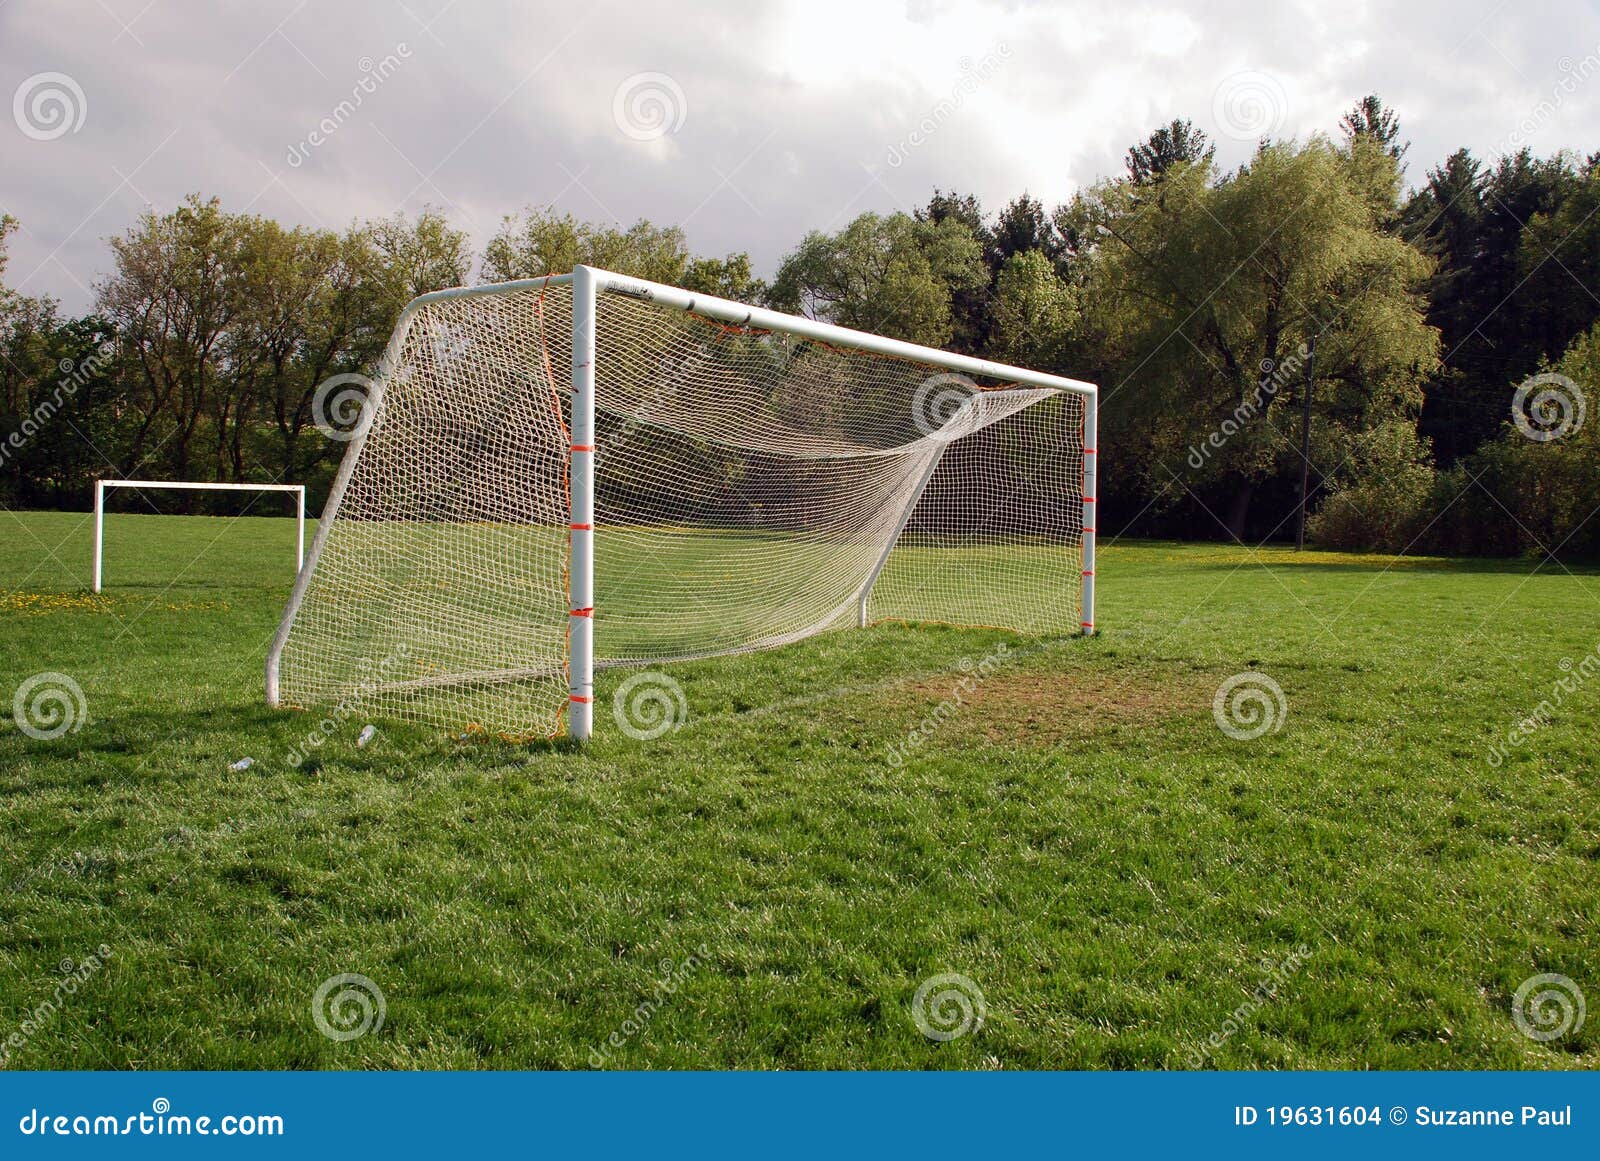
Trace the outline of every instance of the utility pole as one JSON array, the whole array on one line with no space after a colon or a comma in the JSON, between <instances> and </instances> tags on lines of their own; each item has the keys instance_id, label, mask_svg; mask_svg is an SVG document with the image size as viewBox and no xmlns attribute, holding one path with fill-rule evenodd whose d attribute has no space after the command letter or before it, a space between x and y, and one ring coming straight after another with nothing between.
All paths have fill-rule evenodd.
<instances>
[{"instance_id":1,"label":"utility pole","mask_svg":"<svg viewBox=\"0 0 1600 1161\"><path fill-rule=\"evenodd\" d=\"M1309 459L1314 369L1317 337L1314 333L1308 344L1307 366L1302 408L1301 454L1302 458L1297 522L1296 551L1304 550L1310 463Z\"/></svg>"}]
</instances>

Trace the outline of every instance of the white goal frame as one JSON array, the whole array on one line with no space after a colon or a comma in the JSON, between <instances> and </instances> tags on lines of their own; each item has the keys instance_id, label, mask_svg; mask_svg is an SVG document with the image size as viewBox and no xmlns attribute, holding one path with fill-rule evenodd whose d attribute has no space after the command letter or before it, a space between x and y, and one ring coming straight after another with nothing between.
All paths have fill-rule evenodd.
<instances>
[{"instance_id":1,"label":"white goal frame","mask_svg":"<svg viewBox=\"0 0 1600 1161\"><path fill-rule=\"evenodd\" d=\"M98 593L102 591L104 502L106 488L275 492L290 492L297 496L297 532L294 565L297 576L302 569L305 558L305 529L306 507L305 485L204 482L96 479L94 496L93 573L93 592Z\"/></svg>"},{"instance_id":2,"label":"white goal frame","mask_svg":"<svg viewBox=\"0 0 1600 1161\"><path fill-rule=\"evenodd\" d=\"M691 313L733 326L756 328L866 352L914 360L965 375L1068 392L1083 399L1083 479L1081 549L1081 629L1086 636L1094 633L1095 508L1098 387L1092 383L940 350L580 265L569 274L433 292L414 299L401 312L370 389L363 425L349 445L331 489L309 553L268 654L266 666L266 698L270 706L280 706L279 663L334 520L327 517L336 512L365 445L389 379L399 364L410 321L424 305L448 299L501 296L568 284L572 292L569 561L569 736L580 743L592 735L594 684L594 531L596 396L596 311L601 295L614 294L648 301L659 307ZM869 591L879 572L875 568L865 587ZM907 520L916 503L914 497L905 514Z\"/></svg>"}]
</instances>

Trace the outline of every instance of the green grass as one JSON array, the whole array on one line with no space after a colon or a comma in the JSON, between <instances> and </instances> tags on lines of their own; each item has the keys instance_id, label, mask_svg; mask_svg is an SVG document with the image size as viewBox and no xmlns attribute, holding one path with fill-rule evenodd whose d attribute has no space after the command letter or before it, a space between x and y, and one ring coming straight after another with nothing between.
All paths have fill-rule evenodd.
<instances>
[{"instance_id":1,"label":"green grass","mask_svg":"<svg viewBox=\"0 0 1600 1161\"><path fill-rule=\"evenodd\" d=\"M1538 1043L1512 1022L1512 993L1535 972L1566 974L1600 1004L1599 676L1579 678L1600 645L1600 576L1529 564L1410 560L1150 543L1112 545L1101 553L1101 636L1029 642L1000 632L890 626L828 635L774 652L670 667L690 710L684 727L650 743L625 738L610 722L610 694L627 673L603 675L599 739L588 749L471 741L388 721L364 749L353 717L299 768L286 760L317 722L262 705L261 662L289 587L292 521L110 517L105 595L88 596L89 522L82 514L0 513L0 699L43 670L71 676L88 710L78 730L41 742L0 717L0 1041L56 993L63 961L110 948L110 958L11 1046L9 1067L587 1067L610 1036L606 1067L1186 1067L1214 1032L1207 1067L1594 1068L1600 1061L1596 1015L1577 1033ZM1289 708L1280 730L1249 741L1227 737L1212 719L1211 698L1223 679L1254 667L1280 683ZM344 1043L320 1035L311 1016L317 985L342 972L370 976L387 1000L383 1028ZM911 1017L918 984L945 971L970 977L987 1005L983 1027L945 1043L924 1038ZM1577 688L1497 767L1490 750L1564 678ZM955 683L1004 643L1005 660L953 706ZM1304 948L1265 1001L1251 1000L1264 970Z\"/></svg>"}]
</instances>

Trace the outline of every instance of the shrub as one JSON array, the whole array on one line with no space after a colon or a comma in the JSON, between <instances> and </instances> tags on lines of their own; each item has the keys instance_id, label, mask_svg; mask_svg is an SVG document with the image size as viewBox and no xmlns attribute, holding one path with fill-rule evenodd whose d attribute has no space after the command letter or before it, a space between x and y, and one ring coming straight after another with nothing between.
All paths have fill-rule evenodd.
<instances>
[{"instance_id":1,"label":"shrub","mask_svg":"<svg viewBox=\"0 0 1600 1161\"><path fill-rule=\"evenodd\" d=\"M1400 552L1412 547L1434 511L1429 504L1435 489L1434 473L1428 463L1427 447L1407 422L1394 421L1358 434L1348 461L1320 509L1308 519L1307 537L1322 547Z\"/></svg>"},{"instance_id":2,"label":"shrub","mask_svg":"<svg viewBox=\"0 0 1600 1161\"><path fill-rule=\"evenodd\" d=\"M1574 424L1580 400L1584 414L1581 423L1559 438L1542 441L1530 438L1509 421L1500 435L1441 478L1435 501L1441 511L1449 500L1455 501L1428 535L1435 549L1445 552L1478 555L1552 554L1561 559L1594 559L1600 554L1600 355L1600 324L1576 341L1552 369L1569 383L1553 385L1567 398Z\"/></svg>"}]
</instances>

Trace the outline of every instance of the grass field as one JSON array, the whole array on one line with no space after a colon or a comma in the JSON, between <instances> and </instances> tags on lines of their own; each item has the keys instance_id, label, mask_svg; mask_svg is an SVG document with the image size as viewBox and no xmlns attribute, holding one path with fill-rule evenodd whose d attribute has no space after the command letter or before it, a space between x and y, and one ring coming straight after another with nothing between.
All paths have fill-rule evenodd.
<instances>
[{"instance_id":1,"label":"grass field","mask_svg":"<svg viewBox=\"0 0 1600 1161\"><path fill-rule=\"evenodd\" d=\"M471 740L386 721L363 749L352 718L297 768L286 759L317 723L262 705L262 658L290 586L291 520L109 517L105 594L88 595L89 527L84 514L0 513L0 697L44 671L68 675L84 694L75 730L41 741L0 716L0 1037L12 1068L495 1067L1352 1067L1591 1068L1600 1063L1600 1018L1548 1042L1518 1031L1512 996L1529 976L1559 972L1600 1002L1600 740L1600 575L1532 564L1412 560L1154 543L1103 546L1099 638L1031 642L995 632L889 626L829 635L769 653L671 667L690 712L682 729L645 742L610 727L610 693L627 673L603 675L597 741L586 750ZM1224 679L1254 669L1283 689L1281 728L1244 740L1220 729L1211 704ZM913 1019L918 985L945 972L964 975L982 995L983 1023L946 1042L927 1038ZM349 1041L319 1033L312 997L340 973L360 973L383 993L384 1022ZM1506 736L1560 688L1560 703L1514 747Z\"/></svg>"}]
</instances>

